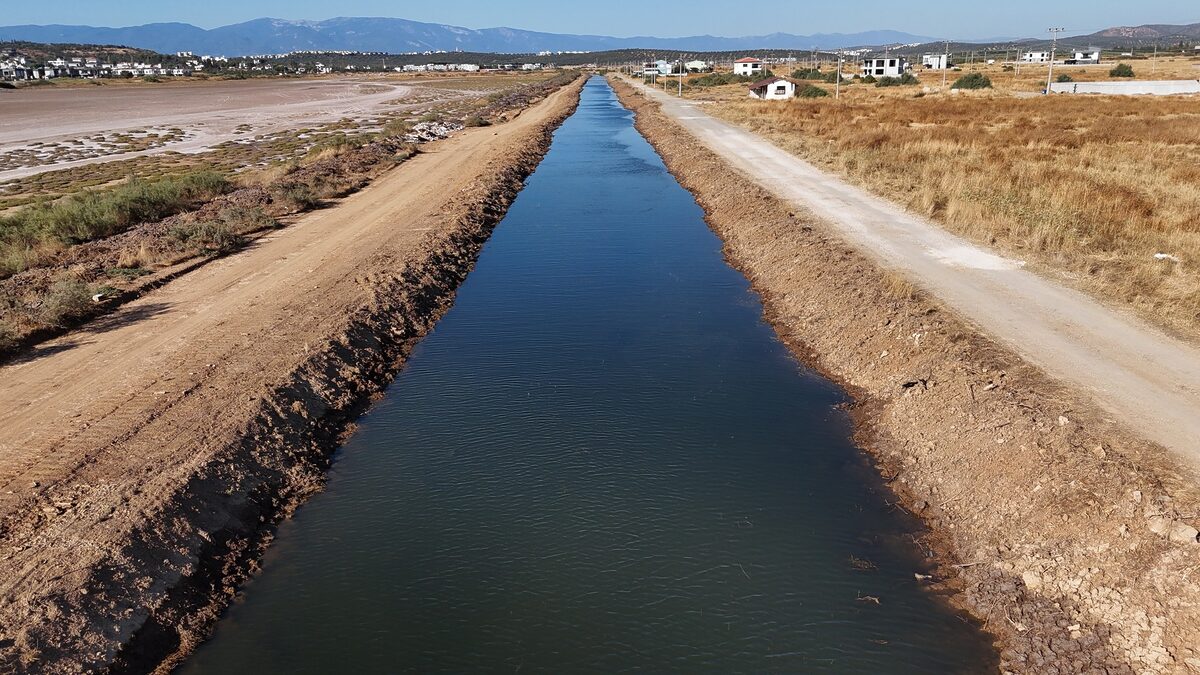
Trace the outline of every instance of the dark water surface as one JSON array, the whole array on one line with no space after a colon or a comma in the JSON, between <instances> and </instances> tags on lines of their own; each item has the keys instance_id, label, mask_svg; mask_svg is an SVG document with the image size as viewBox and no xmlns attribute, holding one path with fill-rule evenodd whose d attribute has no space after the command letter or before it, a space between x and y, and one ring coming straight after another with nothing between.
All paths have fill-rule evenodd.
<instances>
[{"instance_id":1,"label":"dark water surface","mask_svg":"<svg viewBox=\"0 0 1200 675\"><path fill-rule=\"evenodd\" d=\"M921 562L908 537L913 524L889 509L850 434L840 389L795 362L762 318L760 302L739 273L727 266L692 197L675 182L602 79L587 84L579 111L558 131L551 150L496 232L447 314L337 457L327 488L284 524L257 577L183 673L488 672L803 672L928 673L987 671L997 662L985 636L914 582ZM857 570L851 556L874 563L875 570Z\"/></svg>"}]
</instances>

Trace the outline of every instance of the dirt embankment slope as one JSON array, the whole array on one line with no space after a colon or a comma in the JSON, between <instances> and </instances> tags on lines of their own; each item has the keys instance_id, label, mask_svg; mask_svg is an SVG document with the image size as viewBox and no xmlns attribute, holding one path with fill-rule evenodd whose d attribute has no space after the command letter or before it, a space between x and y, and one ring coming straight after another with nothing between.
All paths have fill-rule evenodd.
<instances>
[{"instance_id":1,"label":"dirt embankment slope","mask_svg":"<svg viewBox=\"0 0 1200 675\"><path fill-rule=\"evenodd\" d=\"M764 298L769 319L798 356L844 383L855 394L859 436L905 507L920 515L931 528L923 545L942 559L940 584L956 591L954 599L982 620L999 644L1004 670L1041 673L1114 672L1200 672L1200 546L1194 526L1200 522L1200 497L1192 474L1172 462L1161 448L1130 437L1079 395L1060 386L1010 352L985 338L900 278L880 269L833 234L834 229L744 178L628 85L613 81L624 104L637 112L637 128L651 140L679 181L697 197L732 262L744 271Z\"/></svg>"},{"instance_id":2,"label":"dirt embankment slope","mask_svg":"<svg viewBox=\"0 0 1200 675\"><path fill-rule=\"evenodd\" d=\"M551 133L575 107L582 81L575 81L505 124L470 131L434 146L333 208L314 213L236 255L214 262L0 368L0 670L66 672L167 668L196 644L254 566L274 524L321 487L330 450L371 395L388 382L410 349L444 311L492 229L548 148Z\"/></svg>"}]
</instances>

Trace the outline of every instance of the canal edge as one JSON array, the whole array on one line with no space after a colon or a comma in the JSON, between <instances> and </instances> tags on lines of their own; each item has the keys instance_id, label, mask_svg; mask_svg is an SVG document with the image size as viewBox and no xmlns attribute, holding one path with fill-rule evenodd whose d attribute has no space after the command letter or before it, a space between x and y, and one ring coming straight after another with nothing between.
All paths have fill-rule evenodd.
<instances>
[{"instance_id":1,"label":"canal edge","mask_svg":"<svg viewBox=\"0 0 1200 675\"><path fill-rule=\"evenodd\" d=\"M996 640L1003 671L1042 672L1054 666L1075 672L1085 666L1162 673L1194 656L1186 629L1174 634L1165 629L1171 614L1155 584L1170 583L1169 574L1148 576L1138 562L1144 554L1175 556L1194 544L1168 541L1133 514L1129 499L1148 504L1195 503L1185 472L1159 447L1136 438L1114 424L1081 393L1069 391L929 298L908 280L884 270L844 243L815 217L749 180L660 111L660 106L616 76L608 76L623 105L634 113L636 126L702 208L710 228L722 239L727 260L747 277L763 301L765 318L796 357L847 389L856 442L867 452L901 506L919 517L930 530L917 542L937 564L936 578L922 581L976 618ZM1196 593L1177 579L1178 597Z\"/></svg>"},{"instance_id":2,"label":"canal edge","mask_svg":"<svg viewBox=\"0 0 1200 675\"><path fill-rule=\"evenodd\" d=\"M58 652L53 671L169 672L209 636L224 608L236 598L238 588L255 574L277 526L310 497L322 490L332 455L353 428L354 422L401 370L409 354L449 308L491 234L548 151L555 131L576 110L586 77L579 77L536 102L545 112L526 107L522 117L545 113L545 118L523 133L523 147L500 153L488 177L462 193L445 195L444 217L453 225L440 236L432 236L398 263L396 274L367 276L372 285L370 298L322 343L304 344L308 356L296 370L283 376L279 386L260 396L255 416L245 424L236 441L200 466L156 513L148 514L134 527L120 556L124 565L141 569L159 590L153 605L136 607L121 600L130 594L116 583L110 570L92 569L80 597L59 597L63 610L93 626L117 624L125 636L112 651L91 653ZM191 560L190 573L181 576L155 572L164 555ZM37 639L38 626L28 626L16 635L19 643Z\"/></svg>"}]
</instances>

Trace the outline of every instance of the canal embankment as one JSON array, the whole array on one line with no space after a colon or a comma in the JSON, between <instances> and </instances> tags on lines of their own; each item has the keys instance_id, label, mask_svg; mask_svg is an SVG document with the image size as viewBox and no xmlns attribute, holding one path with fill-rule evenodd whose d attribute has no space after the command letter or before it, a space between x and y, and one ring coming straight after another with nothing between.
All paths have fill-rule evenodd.
<instances>
[{"instance_id":1,"label":"canal embankment","mask_svg":"<svg viewBox=\"0 0 1200 675\"><path fill-rule=\"evenodd\" d=\"M241 583L253 573L277 523L322 487L330 455L364 407L394 376L412 348L449 306L484 242L549 147L552 133L576 107L582 80L576 80L502 125L472 130L436 145L337 206L314 214L256 245L145 295L103 320L41 346L0 370L5 422L0 433L0 599L0 669L16 672L140 672L170 669L202 639Z\"/></svg>"},{"instance_id":2,"label":"canal embankment","mask_svg":"<svg viewBox=\"0 0 1200 675\"><path fill-rule=\"evenodd\" d=\"M1001 647L1002 669L1015 672L1197 672L1200 668L1200 596L1195 581L1200 550L1194 527L1200 503L1193 475L1160 447L1131 436L1080 392L1065 388L940 305L909 280L874 263L801 206L787 202L737 172L623 80L610 78L623 103L637 113L637 126L704 209L708 223L724 241L727 258L746 274L763 298L767 318L796 355L851 390L858 437L905 508L921 517L929 528L920 544L940 563L935 585L983 621Z\"/></svg>"}]
</instances>

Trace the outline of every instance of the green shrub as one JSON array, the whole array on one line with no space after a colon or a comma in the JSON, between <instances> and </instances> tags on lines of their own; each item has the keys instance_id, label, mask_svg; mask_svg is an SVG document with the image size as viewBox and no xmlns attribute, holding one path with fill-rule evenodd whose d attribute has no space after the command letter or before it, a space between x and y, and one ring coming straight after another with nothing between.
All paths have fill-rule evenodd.
<instances>
[{"instance_id":1,"label":"green shrub","mask_svg":"<svg viewBox=\"0 0 1200 675\"><path fill-rule=\"evenodd\" d=\"M805 86L797 90L796 95L799 98L819 98L829 96L829 92L820 87L810 84L806 84Z\"/></svg>"},{"instance_id":2,"label":"green shrub","mask_svg":"<svg viewBox=\"0 0 1200 675\"><path fill-rule=\"evenodd\" d=\"M915 76L908 72L904 72L900 77L891 77L887 76L880 78L875 83L875 87L886 87L919 84L919 79Z\"/></svg>"},{"instance_id":3,"label":"green shrub","mask_svg":"<svg viewBox=\"0 0 1200 675\"><path fill-rule=\"evenodd\" d=\"M795 70L792 75L793 79L808 80L823 80L825 76L819 68L806 68Z\"/></svg>"},{"instance_id":4,"label":"green shrub","mask_svg":"<svg viewBox=\"0 0 1200 675\"><path fill-rule=\"evenodd\" d=\"M152 181L136 179L109 189L84 191L53 202L43 202L26 207L9 216L0 217L0 275L7 275L22 271L37 262L38 249L55 243L68 246L113 235L140 224L161 219L195 207L229 190L231 185L223 175L208 170Z\"/></svg>"},{"instance_id":5,"label":"green shrub","mask_svg":"<svg viewBox=\"0 0 1200 675\"><path fill-rule=\"evenodd\" d=\"M1132 66L1122 63L1111 69L1109 73L1111 77L1131 78L1135 75Z\"/></svg>"},{"instance_id":6,"label":"green shrub","mask_svg":"<svg viewBox=\"0 0 1200 675\"><path fill-rule=\"evenodd\" d=\"M302 211L310 209L320 204L320 199L309 185L298 182L285 182L274 187L271 192L274 199L283 203L292 211Z\"/></svg>"},{"instance_id":7,"label":"green shrub","mask_svg":"<svg viewBox=\"0 0 1200 675\"><path fill-rule=\"evenodd\" d=\"M86 284L75 278L65 278L54 282L43 297L37 313L37 319L48 326L61 327L67 326L73 321L83 317L92 306L90 289Z\"/></svg>"},{"instance_id":8,"label":"green shrub","mask_svg":"<svg viewBox=\"0 0 1200 675\"><path fill-rule=\"evenodd\" d=\"M464 121L464 126L469 128L482 127L486 127L491 125L490 121L483 117L478 115L470 115Z\"/></svg>"},{"instance_id":9,"label":"green shrub","mask_svg":"<svg viewBox=\"0 0 1200 675\"><path fill-rule=\"evenodd\" d=\"M833 84L838 81L838 71L835 71L825 74L823 78L822 78L825 83ZM852 81L842 74L841 81L844 82L848 82Z\"/></svg>"},{"instance_id":10,"label":"green shrub","mask_svg":"<svg viewBox=\"0 0 1200 675\"><path fill-rule=\"evenodd\" d=\"M868 84L875 84L879 81L873 76L869 74L861 78L861 82Z\"/></svg>"},{"instance_id":11,"label":"green shrub","mask_svg":"<svg viewBox=\"0 0 1200 675\"><path fill-rule=\"evenodd\" d=\"M959 78L952 84L951 89L957 89L970 90L987 89L992 87L992 83L988 77L981 73L970 73Z\"/></svg>"},{"instance_id":12,"label":"green shrub","mask_svg":"<svg viewBox=\"0 0 1200 675\"><path fill-rule=\"evenodd\" d=\"M1074 81L1070 75L1066 74L1061 74L1056 78L1056 82L1063 83L1068 83Z\"/></svg>"},{"instance_id":13,"label":"green shrub","mask_svg":"<svg viewBox=\"0 0 1200 675\"><path fill-rule=\"evenodd\" d=\"M0 352L11 348L15 346L17 341L17 332L7 320L0 319Z\"/></svg>"}]
</instances>

